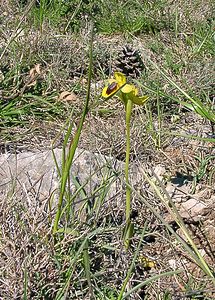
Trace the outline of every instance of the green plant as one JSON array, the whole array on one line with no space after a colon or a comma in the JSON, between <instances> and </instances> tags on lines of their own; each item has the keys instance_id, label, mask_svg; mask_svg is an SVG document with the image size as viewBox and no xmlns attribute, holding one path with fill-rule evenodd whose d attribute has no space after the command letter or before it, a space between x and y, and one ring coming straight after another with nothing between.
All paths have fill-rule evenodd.
<instances>
[{"instance_id":1,"label":"green plant","mask_svg":"<svg viewBox=\"0 0 215 300\"><path fill-rule=\"evenodd\" d=\"M147 181L153 189L155 193L159 198L165 206L174 220L176 221L178 225L181 229L186 239L187 240L183 240L172 228L163 218L149 202L141 195L136 192L139 196L141 200L154 214L165 226L175 237L177 241L181 244L193 260L203 271L215 285L215 278L213 272L210 267L207 263L197 247L185 225L183 220L178 211L175 205L169 195L166 191L163 185L156 175L152 172L156 179L155 183L146 172L142 168L141 172ZM134 189L130 186L129 186L132 190L134 193Z\"/></svg>"},{"instance_id":2,"label":"green plant","mask_svg":"<svg viewBox=\"0 0 215 300\"><path fill-rule=\"evenodd\" d=\"M132 262L128 271L126 277L124 281L118 297L117 300L122 300L124 298L123 296L125 292L126 287L132 274L135 264L137 258L139 254L139 252L141 245L142 242L145 234L145 229L146 231L147 224L145 223L144 227L141 234L140 240L134 255L132 261Z\"/></svg>"},{"instance_id":3,"label":"green plant","mask_svg":"<svg viewBox=\"0 0 215 300\"><path fill-rule=\"evenodd\" d=\"M161 106L159 96L159 92L156 96L157 100L156 111L157 109L157 117L156 115L157 121L157 128L155 128L154 121L153 109L152 109L151 105L149 105L145 107L146 115L146 119L147 119L145 127L147 132L147 135L152 139L156 149L160 149L162 145L163 142L162 137L162 129L163 117L163 113L161 110Z\"/></svg>"},{"instance_id":4,"label":"green plant","mask_svg":"<svg viewBox=\"0 0 215 300\"><path fill-rule=\"evenodd\" d=\"M124 232L124 241L127 248L130 242L130 239L133 235L134 226L131 221L130 214L131 216L131 191L128 185L130 180L129 179L129 171L130 149L130 126L132 110L133 104L142 105L148 100L148 96L138 96L138 89L133 85L126 83L126 78L123 74L116 71L114 75L115 79L109 79L109 84L104 88L102 92L102 96L106 99L110 98L116 94L121 100L125 106L126 118L126 153L125 170L126 192L126 224Z\"/></svg>"},{"instance_id":5,"label":"green plant","mask_svg":"<svg viewBox=\"0 0 215 300\"><path fill-rule=\"evenodd\" d=\"M63 157L62 162L63 162L61 175L60 194L58 202L58 207L53 227L53 234L57 233L58 229L59 222L62 215L62 209L63 201L66 190L66 185L69 179L69 174L73 160L78 144L85 118L88 112L88 109L90 97L91 76L92 70L92 53L93 35L93 31L92 29L92 34L90 46L90 59L89 68L88 87L87 94L86 98L85 105L79 125L77 130L69 146L69 151L67 156L65 156L65 152L63 152ZM71 127L70 125L68 132L66 141L67 141L71 132ZM54 151L53 154L54 155Z\"/></svg>"},{"instance_id":6,"label":"green plant","mask_svg":"<svg viewBox=\"0 0 215 300\"><path fill-rule=\"evenodd\" d=\"M212 167L209 174L208 169L211 161L212 163L212 165L215 158L215 156L213 155L207 155L204 157L202 157L202 155L197 156L197 155L193 157L197 160L198 164L196 167L193 184L193 192L195 191L197 183L199 183L208 172L209 183L208 181L209 184L213 184L212 181L212 176L214 175L215 169L215 168Z\"/></svg>"},{"instance_id":7,"label":"green plant","mask_svg":"<svg viewBox=\"0 0 215 300\"><path fill-rule=\"evenodd\" d=\"M163 28L168 27L167 20L163 17L158 23L155 17L158 13L161 14L164 9L166 4L165 1L153 2L153 3L138 1L129 1L125 2L121 1L112 0L107 2L102 2L102 5L100 7L100 13L95 17L96 26L99 32L103 32L107 34L123 32L124 33L129 33L138 34L142 32L150 33L154 33L161 30ZM115 9L117 6L117 10Z\"/></svg>"},{"instance_id":8,"label":"green plant","mask_svg":"<svg viewBox=\"0 0 215 300\"><path fill-rule=\"evenodd\" d=\"M164 68L160 67L155 63L148 57L146 56L147 59L160 74L175 88L184 96L187 101L180 100L176 97L172 97L170 94L169 97L175 99L173 100L177 102L186 108L196 113L207 120L211 122L212 127L215 122L215 114L213 110L212 103L211 106L210 106L204 103L197 97L193 96L194 97L191 96L175 82L168 76L166 71ZM159 93L162 94L162 93L163 92Z\"/></svg>"},{"instance_id":9,"label":"green plant","mask_svg":"<svg viewBox=\"0 0 215 300\"><path fill-rule=\"evenodd\" d=\"M41 1L35 3L37 4L32 7L31 14L29 20L30 22L34 21L33 22L35 26L39 26L40 32L42 35L43 31L43 27L48 23L50 23L54 28L54 26L58 26L60 23L62 27L62 16L67 13L66 12L68 8L69 4L63 1L49 0L39 0ZM64 24L65 20L63 20Z\"/></svg>"},{"instance_id":10,"label":"green plant","mask_svg":"<svg viewBox=\"0 0 215 300\"><path fill-rule=\"evenodd\" d=\"M175 75L179 75L183 69L184 67L184 62L180 59L178 62L177 56L169 49L168 49L164 51L165 59L165 65L166 65L168 69L172 70L172 71Z\"/></svg>"}]
</instances>

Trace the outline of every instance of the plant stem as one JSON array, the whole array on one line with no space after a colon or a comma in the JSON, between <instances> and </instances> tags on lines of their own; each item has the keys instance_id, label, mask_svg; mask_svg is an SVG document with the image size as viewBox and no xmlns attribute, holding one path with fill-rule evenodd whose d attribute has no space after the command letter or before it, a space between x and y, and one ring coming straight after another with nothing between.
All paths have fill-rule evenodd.
<instances>
[{"instance_id":1,"label":"plant stem","mask_svg":"<svg viewBox=\"0 0 215 300\"><path fill-rule=\"evenodd\" d=\"M126 155L125 172L126 190L126 221L127 225L130 221L131 202L131 190L129 186L129 168L130 150L130 124L132 108L132 101L128 99L126 103Z\"/></svg>"}]
</instances>

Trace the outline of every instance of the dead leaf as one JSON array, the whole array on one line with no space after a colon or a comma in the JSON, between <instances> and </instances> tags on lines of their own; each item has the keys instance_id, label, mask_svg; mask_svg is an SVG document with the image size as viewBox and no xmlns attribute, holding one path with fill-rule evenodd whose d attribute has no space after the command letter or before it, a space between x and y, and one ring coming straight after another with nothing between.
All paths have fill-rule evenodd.
<instances>
[{"instance_id":1,"label":"dead leaf","mask_svg":"<svg viewBox=\"0 0 215 300\"><path fill-rule=\"evenodd\" d=\"M36 80L39 74L40 76L41 72L40 67L41 66L40 64L36 64L29 72L29 84L27 85L28 87L36 85L37 81Z\"/></svg>"},{"instance_id":2,"label":"dead leaf","mask_svg":"<svg viewBox=\"0 0 215 300\"><path fill-rule=\"evenodd\" d=\"M64 91L60 93L59 98L60 101L64 101L73 102L77 101L77 95L73 92Z\"/></svg>"},{"instance_id":3,"label":"dead leaf","mask_svg":"<svg viewBox=\"0 0 215 300\"><path fill-rule=\"evenodd\" d=\"M41 64L36 64L29 72L30 78L33 80L36 75L40 75L41 74L40 65Z\"/></svg>"},{"instance_id":4,"label":"dead leaf","mask_svg":"<svg viewBox=\"0 0 215 300\"><path fill-rule=\"evenodd\" d=\"M41 64L36 64L35 67L36 72L39 74L41 74L40 65Z\"/></svg>"}]
</instances>

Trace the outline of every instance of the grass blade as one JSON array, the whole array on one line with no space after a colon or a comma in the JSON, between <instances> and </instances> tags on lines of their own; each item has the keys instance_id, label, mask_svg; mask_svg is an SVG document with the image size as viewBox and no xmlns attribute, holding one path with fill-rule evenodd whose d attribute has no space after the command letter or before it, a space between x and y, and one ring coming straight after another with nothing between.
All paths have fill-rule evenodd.
<instances>
[{"instance_id":1,"label":"grass blade","mask_svg":"<svg viewBox=\"0 0 215 300\"><path fill-rule=\"evenodd\" d=\"M54 223L53 229L53 233L56 233L58 229L58 225L61 217L61 215L63 200L66 188L66 184L69 176L69 173L78 144L81 133L85 119L86 116L88 112L88 108L90 97L91 78L92 70L92 57L93 37L93 25L92 27L92 34L90 44L90 59L89 68L88 85L87 94L86 98L85 105L79 125L72 142L70 145L69 152L65 162L65 165L62 171L61 181L60 192L57 211Z\"/></svg>"}]
</instances>

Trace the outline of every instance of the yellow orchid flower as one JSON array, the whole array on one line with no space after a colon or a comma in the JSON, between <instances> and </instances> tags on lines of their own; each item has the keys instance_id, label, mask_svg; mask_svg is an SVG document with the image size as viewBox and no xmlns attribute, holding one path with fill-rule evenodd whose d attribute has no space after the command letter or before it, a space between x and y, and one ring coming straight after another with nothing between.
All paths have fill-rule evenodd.
<instances>
[{"instance_id":1,"label":"yellow orchid flower","mask_svg":"<svg viewBox=\"0 0 215 300\"><path fill-rule=\"evenodd\" d=\"M115 79L109 79L108 81L108 85L104 88L102 92L102 96L107 99L107 98L111 98L113 95L117 94L118 97L126 104L127 99L130 99L133 103L138 105L142 105L147 101L148 97L149 96L138 96L138 90L134 85L126 83L126 78L124 74L120 72L115 72L114 75Z\"/></svg>"},{"instance_id":2,"label":"yellow orchid flower","mask_svg":"<svg viewBox=\"0 0 215 300\"><path fill-rule=\"evenodd\" d=\"M109 79L108 82L108 86L105 87L102 92L102 96L105 98L109 98L113 95L121 88L126 84L126 78L123 74L119 72L115 72L114 75L115 79Z\"/></svg>"},{"instance_id":3,"label":"yellow orchid flower","mask_svg":"<svg viewBox=\"0 0 215 300\"><path fill-rule=\"evenodd\" d=\"M121 90L121 91L123 94L127 94L127 98L131 100L134 104L141 105L142 105L147 101L149 97L147 96L138 96L138 90L134 85L126 84Z\"/></svg>"}]
</instances>

